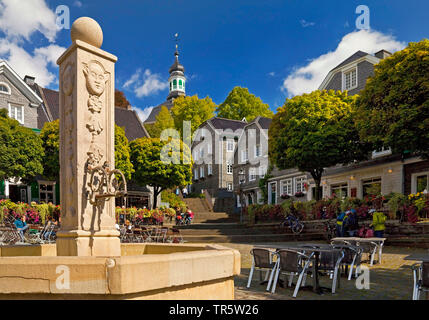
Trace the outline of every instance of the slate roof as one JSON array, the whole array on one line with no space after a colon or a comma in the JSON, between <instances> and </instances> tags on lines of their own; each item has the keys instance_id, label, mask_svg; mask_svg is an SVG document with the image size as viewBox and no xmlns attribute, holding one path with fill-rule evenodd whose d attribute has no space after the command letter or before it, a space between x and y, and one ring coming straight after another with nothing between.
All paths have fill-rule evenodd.
<instances>
[{"instance_id":1,"label":"slate roof","mask_svg":"<svg viewBox=\"0 0 429 320\"><path fill-rule=\"evenodd\" d=\"M270 125L271 125L272 119L264 117L259 117L257 118L259 123L263 130L264 129L269 129Z\"/></svg>"},{"instance_id":2,"label":"slate roof","mask_svg":"<svg viewBox=\"0 0 429 320\"><path fill-rule=\"evenodd\" d=\"M351 56L345 60L337 66L330 71L332 71L343 66L348 64L365 56L370 55L367 53L362 51L358 51Z\"/></svg>"},{"instance_id":3,"label":"slate roof","mask_svg":"<svg viewBox=\"0 0 429 320\"><path fill-rule=\"evenodd\" d=\"M244 128L248 123L243 121L238 120L234 120L223 118L218 117L214 117L206 121L211 123L215 129L230 129L234 131L238 129Z\"/></svg>"},{"instance_id":4,"label":"slate roof","mask_svg":"<svg viewBox=\"0 0 429 320\"><path fill-rule=\"evenodd\" d=\"M143 137L150 137L140 120L137 114L134 110L130 110L118 107L115 107L115 122L117 126L125 128L125 133L128 140L131 141Z\"/></svg>"},{"instance_id":5,"label":"slate roof","mask_svg":"<svg viewBox=\"0 0 429 320\"><path fill-rule=\"evenodd\" d=\"M161 110L162 106L166 106L170 111L173 106L173 104L171 100L168 100L153 108L147 119L143 122L146 123L153 123L156 121L156 117L159 113Z\"/></svg>"}]
</instances>

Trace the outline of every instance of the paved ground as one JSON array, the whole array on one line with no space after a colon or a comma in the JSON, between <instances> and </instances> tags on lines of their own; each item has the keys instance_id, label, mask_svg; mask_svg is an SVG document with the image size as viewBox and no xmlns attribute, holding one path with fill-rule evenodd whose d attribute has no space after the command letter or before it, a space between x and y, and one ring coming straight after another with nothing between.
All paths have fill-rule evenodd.
<instances>
[{"instance_id":1,"label":"paved ground","mask_svg":"<svg viewBox=\"0 0 429 320\"><path fill-rule=\"evenodd\" d=\"M404 257L413 253L420 253L429 252L425 249L420 249L397 247L385 247L383 251L383 263L380 265L377 264L370 268L370 290L358 290L355 284L355 280L348 281L344 276L341 280L341 287L334 295L329 292L322 295L318 295L309 290L300 290L296 299L305 300L364 300L368 299L373 300L379 299L384 300L404 300L411 299L413 282L412 273L410 266L415 262L402 260ZM223 243L222 245L239 250L242 258L242 274L235 279L235 291L237 300L250 300L254 299L261 300L287 300L292 298L293 289L277 287L275 294L271 294L265 291L266 285L259 285L259 272L255 272L251 286L248 290L246 286L251 264L251 260L250 249L256 244L239 244ZM331 281L329 277L323 276L320 281L321 285L327 287L331 287ZM307 283L311 282L310 278Z\"/></svg>"}]
</instances>

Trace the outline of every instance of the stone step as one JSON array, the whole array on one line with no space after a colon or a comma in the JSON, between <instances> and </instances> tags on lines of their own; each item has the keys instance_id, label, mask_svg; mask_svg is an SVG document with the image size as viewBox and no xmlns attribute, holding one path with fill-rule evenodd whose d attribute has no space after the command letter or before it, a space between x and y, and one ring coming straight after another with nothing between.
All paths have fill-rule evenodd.
<instances>
[{"instance_id":1,"label":"stone step","mask_svg":"<svg viewBox=\"0 0 429 320\"><path fill-rule=\"evenodd\" d=\"M222 243L228 242L235 243L243 243L266 242L277 242L300 241L309 241L324 240L323 234L319 233L314 233L310 234L301 234L297 235L289 234L265 234L243 235L184 235L183 237L185 242L197 243L201 242Z\"/></svg>"}]
</instances>

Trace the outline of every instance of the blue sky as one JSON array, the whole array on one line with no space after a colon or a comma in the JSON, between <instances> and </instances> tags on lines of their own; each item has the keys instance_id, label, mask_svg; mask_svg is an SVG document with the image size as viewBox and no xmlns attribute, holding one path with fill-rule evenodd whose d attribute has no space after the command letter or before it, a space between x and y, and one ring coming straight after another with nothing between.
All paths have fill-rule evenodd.
<instances>
[{"instance_id":1,"label":"blue sky","mask_svg":"<svg viewBox=\"0 0 429 320\"><path fill-rule=\"evenodd\" d=\"M54 61L70 43L69 29L59 31L54 28L55 8L63 4L69 6L72 21L81 16L89 16L97 20L103 29L104 37L103 49L119 57L116 67L116 87L123 90L134 107L138 108L143 118L151 107L163 102L168 94L166 83L169 68L174 60L174 33L179 32L180 61L186 68L188 95L209 96L219 105L234 86L246 87L270 106L274 110L284 103L286 97L316 89L328 71L358 49L372 53L382 48L393 51L401 49L410 41L417 41L428 37L429 23L427 16L429 5L428 1L414 0L405 1L395 0L351 1L327 0L266 0L262 1L246 0L198 0L145 0L141 1L123 0L119 1L35 0L22 1L10 0L0 0L0 59L6 59L20 75L33 74L39 83L53 89L58 88L58 71ZM355 22L359 14L354 13L359 4L367 5L370 10L370 31L358 31Z\"/></svg>"}]
</instances>

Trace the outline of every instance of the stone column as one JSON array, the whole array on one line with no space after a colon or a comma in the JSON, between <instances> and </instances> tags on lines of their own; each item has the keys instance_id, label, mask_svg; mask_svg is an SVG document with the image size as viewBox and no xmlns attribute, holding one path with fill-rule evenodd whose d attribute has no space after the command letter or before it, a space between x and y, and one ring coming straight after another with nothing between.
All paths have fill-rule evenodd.
<instances>
[{"instance_id":1,"label":"stone column","mask_svg":"<svg viewBox=\"0 0 429 320\"><path fill-rule=\"evenodd\" d=\"M90 187L90 179L93 186L103 181L101 174L95 174L92 180L90 168L107 165L114 169L114 65L117 60L116 57L100 49L103 39L103 33L97 22L90 18L85 17L75 20L71 32L72 44L58 60L60 79L60 181L61 203L61 228L57 235L57 256L121 256L119 233L115 228L115 212L114 197L96 201Z\"/></svg>"}]
</instances>

